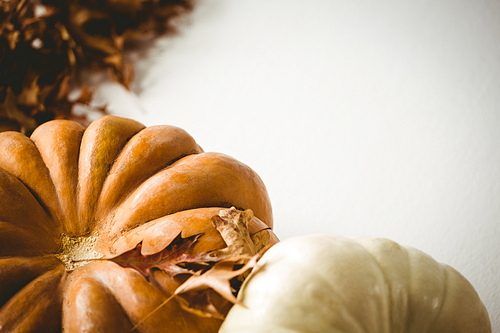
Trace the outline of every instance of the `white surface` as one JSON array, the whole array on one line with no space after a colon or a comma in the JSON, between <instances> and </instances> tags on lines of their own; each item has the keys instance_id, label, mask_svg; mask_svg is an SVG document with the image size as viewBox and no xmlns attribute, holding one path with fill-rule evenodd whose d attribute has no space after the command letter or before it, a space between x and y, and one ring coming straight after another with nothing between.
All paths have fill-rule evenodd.
<instances>
[{"instance_id":1,"label":"white surface","mask_svg":"<svg viewBox=\"0 0 500 333\"><path fill-rule=\"evenodd\" d=\"M267 186L274 206L275 232L283 239L296 235L315 233L385 237L416 247L459 270L475 287L488 309L495 333L500 330L500 1L459 0L455 1L351 1L327 0L304 1L201 0L189 23L176 38L162 39L135 64L137 72L132 97L114 84L102 84L99 97L108 101L114 114L136 118L147 125L170 124L187 129L206 151L219 151L233 156L257 170Z\"/></svg>"}]
</instances>

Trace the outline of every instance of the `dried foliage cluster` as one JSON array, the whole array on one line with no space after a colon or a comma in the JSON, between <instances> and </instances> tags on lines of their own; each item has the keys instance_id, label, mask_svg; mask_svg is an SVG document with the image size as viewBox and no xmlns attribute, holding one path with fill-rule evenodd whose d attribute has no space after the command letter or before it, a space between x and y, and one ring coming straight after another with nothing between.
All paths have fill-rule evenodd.
<instances>
[{"instance_id":1,"label":"dried foliage cluster","mask_svg":"<svg viewBox=\"0 0 500 333\"><path fill-rule=\"evenodd\" d=\"M257 262L270 246L269 228L263 229L251 236L248 229L248 225L253 216L252 210L239 211L233 207L219 211L219 215L213 216L211 222L218 231L228 247L222 249L194 254L188 252L203 234L197 234L183 239L180 233L164 250L152 255L141 255L142 244L138 244L137 247L110 260L124 267L129 267L137 270L152 283L169 295L168 287L163 285L161 280L156 280L152 271L159 270L175 280L176 289L165 301L136 324L130 331L133 331L151 317L162 307L175 298L184 310L195 314L201 317L224 319L233 304L240 303L235 296L249 271L255 267Z\"/></svg>"},{"instance_id":2,"label":"dried foliage cluster","mask_svg":"<svg viewBox=\"0 0 500 333\"><path fill-rule=\"evenodd\" d=\"M15 130L30 134L40 123L57 118L73 119L85 123L85 117L79 118L71 110L75 103L88 104L93 96L88 88L83 86L80 97L70 100L69 96L71 84L75 82L81 69L88 68L99 70L107 70L113 79L128 87L132 81L133 73L131 64L124 60L124 51L129 41L175 31L174 20L193 10L194 0L0 0L0 131Z\"/></svg>"}]
</instances>

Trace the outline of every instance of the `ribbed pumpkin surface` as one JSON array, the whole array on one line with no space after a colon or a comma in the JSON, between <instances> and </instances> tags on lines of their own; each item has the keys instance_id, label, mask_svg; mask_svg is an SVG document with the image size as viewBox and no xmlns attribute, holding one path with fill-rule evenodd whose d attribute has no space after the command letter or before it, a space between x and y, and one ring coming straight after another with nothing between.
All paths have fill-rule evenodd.
<instances>
[{"instance_id":1,"label":"ribbed pumpkin surface","mask_svg":"<svg viewBox=\"0 0 500 333\"><path fill-rule=\"evenodd\" d=\"M93 260L79 267L68 268L60 259L64 244L74 246L69 259L90 258L111 258L134 248L141 242L144 256L162 251L181 231L183 237L204 233L190 252L198 252L226 247L224 242L209 220L222 208L234 206L241 209L252 209L256 217L251 221L250 230L254 233L272 225L271 205L264 184L256 173L245 165L226 155L204 152L188 133L171 125L147 127L133 120L111 116L97 119L86 129L72 121L58 120L43 124L29 138L17 132L0 133L0 332L126 332L168 297L178 284L173 278L158 270L148 280L134 269L124 268L109 260ZM182 310L174 299L137 328L138 332L215 332L221 324L220 320L201 318Z\"/></svg>"}]
</instances>

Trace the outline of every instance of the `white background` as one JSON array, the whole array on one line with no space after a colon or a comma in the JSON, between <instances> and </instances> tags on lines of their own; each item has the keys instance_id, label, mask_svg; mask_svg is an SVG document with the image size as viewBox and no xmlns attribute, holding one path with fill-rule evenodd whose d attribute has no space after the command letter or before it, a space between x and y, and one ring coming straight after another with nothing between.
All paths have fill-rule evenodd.
<instances>
[{"instance_id":1,"label":"white background","mask_svg":"<svg viewBox=\"0 0 500 333\"><path fill-rule=\"evenodd\" d=\"M113 83L102 83L97 97L108 103L112 113L135 118L147 125L170 124L185 128L206 151L224 152L251 166L266 183L274 207L275 231L282 240L297 235L319 233L349 236L360 235L390 238L402 244L414 246L457 269L474 285L488 309L495 333L500 330L500 1L464 0L417 1L395 0L370 1L312 0L307 1L275 0L205 0L199 2L193 14L176 37L158 39L152 47L135 58L136 76L131 94Z\"/></svg>"}]
</instances>

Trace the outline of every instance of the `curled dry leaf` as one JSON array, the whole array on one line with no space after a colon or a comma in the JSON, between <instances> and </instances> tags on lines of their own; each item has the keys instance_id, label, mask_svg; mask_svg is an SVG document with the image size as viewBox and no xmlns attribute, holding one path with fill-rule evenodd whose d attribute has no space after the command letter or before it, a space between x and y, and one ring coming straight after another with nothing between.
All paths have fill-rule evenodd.
<instances>
[{"instance_id":1,"label":"curled dry leaf","mask_svg":"<svg viewBox=\"0 0 500 333\"><path fill-rule=\"evenodd\" d=\"M187 274L189 277L179 285L173 294L135 325L131 331L136 329L162 307L175 298L183 309L202 317L224 319L225 314L230 309L226 306L221 312L221 305L217 306L213 300L215 291L215 297L220 296L225 300L234 304L238 302L235 296L237 290L234 286L241 287L242 280L236 280L254 267L264 251L256 249L265 249L269 242L269 238L261 235L257 238L259 242L258 246L253 242L248 229L249 222L253 217L252 210L240 211L233 207L229 209L222 209L219 214L212 218L212 222L226 243L227 247L221 250L212 251L194 255L184 254L202 235L195 235L184 239L179 235L166 249L156 254L146 256L140 255L140 246L111 260L123 266L135 268L145 276L149 276L152 269L159 269L168 274L178 275ZM268 232L264 229L255 234Z\"/></svg>"},{"instance_id":2,"label":"curled dry leaf","mask_svg":"<svg viewBox=\"0 0 500 333\"><path fill-rule=\"evenodd\" d=\"M230 260L217 262L214 266L204 273L197 272L194 274L180 286L176 289L175 294L177 295L191 291L196 291L211 288L227 300L233 303L239 303L233 293L236 291L230 286L230 280L244 273L255 266L259 257L260 256L256 255L247 260L247 263L241 268L234 270L235 263L243 258L240 257L235 261Z\"/></svg>"},{"instance_id":3,"label":"curled dry leaf","mask_svg":"<svg viewBox=\"0 0 500 333\"><path fill-rule=\"evenodd\" d=\"M250 236L248 228L248 223L253 217L253 213L251 210L239 211L234 207L220 211L220 213L212 218L212 223L219 232L226 243L227 247L221 250L217 251L214 255L221 257L232 257L240 255L247 255L251 256L256 254L256 247Z\"/></svg>"},{"instance_id":4,"label":"curled dry leaf","mask_svg":"<svg viewBox=\"0 0 500 333\"><path fill-rule=\"evenodd\" d=\"M210 253L188 254L186 253L203 234L197 234L186 238L182 238L180 233L162 252L150 255L145 255L141 254L142 244L138 244L133 250L128 251L117 257L111 260L123 267L130 267L135 269L147 278L150 276L152 269L159 269L171 276L182 274L195 274L195 268L207 266L209 261L216 260L208 254ZM189 269L190 264L195 267Z\"/></svg>"},{"instance_id":5,"label":"curled dry leaf","mask_svg":"<svg viewBox=\"0 0 500 333\"><path fill-rule=\"evenodd\" d=\"M181 295L173 293L171 297L176 297L176 300L181 307L186 311L194 314L199 317L208 318L213 318L221 320L224 320L230 308L231 304L221 297L213 289L203 289L196 292L192 291ZM224 301L223 306L220 301L220 300Z\"/></svg>"}]
</instances>

